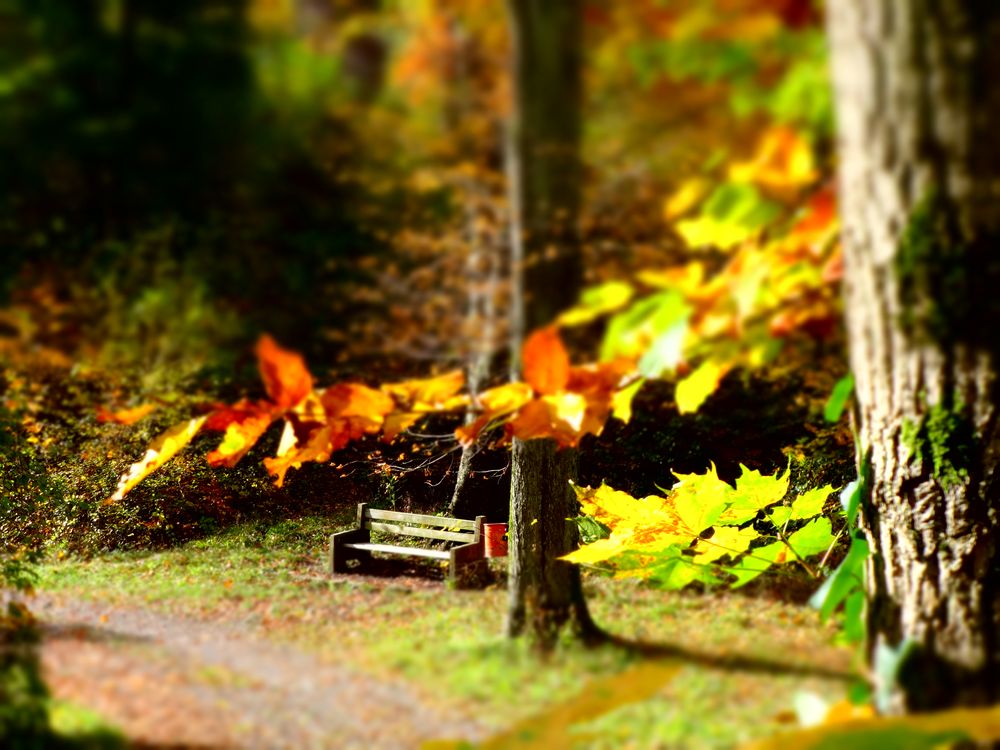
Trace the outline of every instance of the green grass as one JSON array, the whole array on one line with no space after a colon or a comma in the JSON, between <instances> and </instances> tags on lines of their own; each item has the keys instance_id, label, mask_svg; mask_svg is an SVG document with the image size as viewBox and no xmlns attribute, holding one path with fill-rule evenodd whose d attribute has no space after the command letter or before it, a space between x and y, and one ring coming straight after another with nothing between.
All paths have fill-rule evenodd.
<instances>
[{"instance_id":1,"label":"green grass","mask_svg":"<svg viewBox=\"0 0 1000 750\"><path fill-rule=\"evenodd\" d=\"M268 638L290 641L327 659L350 663L377 676L406 679L429 699L461 709L497 730L568 699L593 680L622 671L640 658L613 645L590 650L566 639L552 656L542 660L521 642L510 642L501 636L506 592L498 585L482 591L453 591L434 581L325 575L323 568L326 538L336 526L349 526L352 513L333 520L307 516L268 527L238 526L214 537L163 552L113 554L91 560L67 559L45 565L40 588L125 604L138 604L175 612L255 623ZM597 621L614 634L719 655L738 655L792 664L844 669L849 657L831 645L834 632L803 607L727 593L662 592L634 582L587 578L588 599ZM782 729L773 719L791 708L795 693L806 689L836 700L844 694L844 684L827 678L717 670L689 664L653 698L624 706L577 728L589 735L580 745L593 748L648 747L723 748Z\"/></svg>"},{"instance_id":2,"label":"green grass","mask_svg":"<svg viewBox=\"0 0 1000 750\"><path fill-rule=\"evenodd\" d=\"M125 737L115 728L106 723L102 717L92 711L78 705L64 701L52 700L49 704L50 724L54 735L53 744L65 750L123 750L128 746Z\"/></svg>"}]
</instances>

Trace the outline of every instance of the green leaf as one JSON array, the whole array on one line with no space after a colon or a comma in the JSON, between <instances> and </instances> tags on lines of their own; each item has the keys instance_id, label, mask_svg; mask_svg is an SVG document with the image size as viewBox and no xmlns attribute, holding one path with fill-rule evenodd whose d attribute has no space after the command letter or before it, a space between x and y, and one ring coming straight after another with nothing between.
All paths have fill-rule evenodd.
<instances>
[{"instance_id":1,"label":"green leaf","mask_svg":"<svg viewBox=\"0 0 1000 750\"><path fill-rule=\"evenodd\" d=\"M843 627L846 640L851 643L863 643L866 633L866 625L864 616L866 599L864 591L859 589L847 597L844 606L844 618Z\"/></svg>"},{"instance_id":2,"label":"green leaf","mask_svg":"<svg viewBox=\"0 0 1000 750\"><path fill-rule=\"evenodd\" d=\"M827 620L840 604L853 592L862 590L864 581L864 564L869 552L867 541L860 537L854 537L847 555L838 567L824 582L809 601L810 605L820 611L821 619Z\"/></svg>"},{"instance_id":3,"label":"green leaf","mask_svg":"<svg viewBox=\"0 0 1000 750\"><path fill-rule=\"evenodd\" d=\"M837 381L824 408L824 418L827 422L834 423L840 419L848 401L853 393L854 387L854 380L853 375L849 374Z\"/></svg>"},{"instance_id":4,"label":"green leaf","mask_svg":"<svg viewBox=\"0 0 1000 750\"><path fill-rule=\"evenodd\" d=\"M717 188L704 204L700 216L676 223L676 230L691 247L712 245L726 250L747 239L779 216L781 209L779 205L766 199L753 185L744 183L727 183Z\"/></svg>"},{"instance_id":5,"label":"green leaf","mask_svg":"<svg viewBox=\"0 0 1000 750\"><path fill-rule=\"evenodd\" d=\"M804 558L826 551L835 540L831 530L831 521L827 518L823 517L815 519L788 537L788 543L798 556Z\"/></svg>"},{"instance_id":6,"label":"green leaf","mask_svg":"<svg viewBox=\"0 0 1000 750\"><path fill-rule=\"evenodd\" d=\"M791 515L792 511L791 507L782 505L771 508L768 512L768 516L770 521L775 527L780 529L784 527Z\"/></svg>"},{"instance_id":7,"label":"green leaf","mask_svg":"<svg viewBox=\"0 0 1000 750\"><path fill-rule=\"evenodd\" d=\"M684 317L655 339L638 363L639 373L648 378L658 378L675 370L678 364L682 361L684 344L688 329L687 317Z\"/></svg>"},{"instance_id":8,"label":"green leaf","mask_svg":"<svg viewBox=\"0 0 1000 750\"><path fill-rule=\"evenodd\" d=\"M858 478L847 484L840 494L840 501L845 513L848 527L853 527L860 503L862 491L862 483Z\"/></svg>"},{"instance_id":9,"label":"green leaf","mask_svg":"<svg viewBox=\"0 0 1000 750\"><path fill-rule=\"evenodd\" d=\"M755 470L749 470L745 465L740 464L741 474L736 481L736 488L732 493L729 508L719 517L719 523L727 525L740 525L753 519L762 510L781 501L787 492L789 485L789 472L766 476Z\"/></svg>"},{"instance_id":10,"label":"green leaf","mask_svg":"<svg viewBox=\"0 0 1000 750\"><path fill-rule=\"evenodd\" d=\"M558 321L560 325L570 327L587 323L605 314L613 312L622 308L633 298L635 290L631 285L623 281L611 281L606 283L585 289L581 294L579 302L574 306L560 315Z\"/></svg>"},{"instance_id":11,"label":"green leaf","mask_svg":"<svg viewBox=\"0 0 1000 750\"><path fill-rule=\"evenodd\" d=\"M784 542L779 541L753 550L736 565L725 570L734 575L736 580L731 584L731 588L738 588L758 577L769 569L775 564L780 564L794 558L787 546Z\"/></svg>"},{"instance_id":12,"label":"green leaf","mask_svg":"<svg viewBox=\"0 0 1000 750\"><path fill-rule=\"evenodd\" d=\"M791 506L791 511L790 520L803 520L811 518L822 513L826 500L834 490L833 486L828 485L823 487L813 489L799 495L793 502Z\"/></svg>"},{"instance_id":13,"label":"green leaf","mask_svg":"<svg viewBox=\"0 0 1000 750\"><path fill-rule=\"evenodd\" d=\"M878 710L884 713L888 712L891 708L892 695L898 686L898 680L903 666L917 648L917 642L908 638L902 641L895 647L890 647L881 641L876 644L873 667L875 690L875 703Z\"/></svg>"},{"instance_id":14,"label":"green leaf","mask_svg":"<svg viewBox=\"0 0 1000 750\"><path fill-rule=\"evenodd\" d=\"M606 361L618 356L635 356L645 351L651 341L655 340L679 323L688 320L691 310L683 295L676 291L666 291L639 300L626 309L611 318L601 347L601 359Z\"/></svg>"}]
</instances>

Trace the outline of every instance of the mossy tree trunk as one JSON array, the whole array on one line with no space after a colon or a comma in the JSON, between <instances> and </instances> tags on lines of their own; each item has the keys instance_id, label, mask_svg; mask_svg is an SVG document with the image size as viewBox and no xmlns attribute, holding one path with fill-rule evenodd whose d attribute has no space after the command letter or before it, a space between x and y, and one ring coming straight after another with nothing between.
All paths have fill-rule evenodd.
<instances>
[{"instance_id":1,"label":"mossy tree trunk","mask_svg":"<svg viewBox=\"0 0 1000 750\"><path fill-rule=\"evenodd\" d=\"M579 153L581 122L581 0L507 0L515 51L514 87L515 101L507 156L511 206L513 375L519 376L517 356L524 333L552 322L558 313L575 303L582 282L582 264L576 231L582 175ZM526 632L543 650L552 648L561 629L570 621L588 638L596 632L585 605L578 568L556 559L574 548L577 534L567 519L577 514L577 504L569 484L575 473L575 452L558 449L552 440L514 441L512 453L508 635L516 636Z\"/></svg>"},{"instance_id":2,"label":"mossy tree trunk","mask_svg":"<svg viewBox=\"0 0 1000 750\"><path fill-rule=\"evenodd\" d=\"M912 644L890 696L893 711L995 703L1000 697L1000 512L998 505L1000 446L997 363L1000 340L1000 98L1000 5L993 0L837 0L827 3L840 142L846 313L859 413L860 458L871 459L871 494L861 516L873 551L868 567L869 658L882 649Z\"/></svg>"}]
</instances>

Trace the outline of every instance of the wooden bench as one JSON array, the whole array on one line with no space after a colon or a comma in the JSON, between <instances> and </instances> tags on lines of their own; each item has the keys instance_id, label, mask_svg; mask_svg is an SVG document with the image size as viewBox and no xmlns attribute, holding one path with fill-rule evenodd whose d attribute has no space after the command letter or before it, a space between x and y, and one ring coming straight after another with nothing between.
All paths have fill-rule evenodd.
<instances>
[{"instance_id":1,"label":"wooden bench","mask_svg":"<svg viewBox=\"0 0 1000 750\"><path fill-rule=\"evenodd\" d=\"M357 528L337 533L330 536L329 567L331 573L349 572L348 561L355 560L364 563L375 552L393 555L420 557L448 561L448 579L457 585L462 583L462 573L465 568L485 558L483 527L485 516L479 516L472 520L407 513L369 508L365 502L358 505ZM371 543L371 531L386 532L395 535L461 543L449 549L434 549L426 547Z\"/></svg>"}]
</instances>

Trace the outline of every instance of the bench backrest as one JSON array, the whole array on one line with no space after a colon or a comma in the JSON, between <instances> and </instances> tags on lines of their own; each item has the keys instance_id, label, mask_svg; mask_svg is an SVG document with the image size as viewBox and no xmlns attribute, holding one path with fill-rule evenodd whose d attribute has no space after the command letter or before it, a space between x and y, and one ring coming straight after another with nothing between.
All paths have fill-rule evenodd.
<instances>
[{"instance_id":1,"label":"bench backrest","mask_svg":"<svg viewBox=\"0 0 1000 750\"><path fill-rule=\"evenodd\" d=\"M478 521L384 510L370 508L365 504L360 504L358 523L360 527L400 535L466 543L478 541L480 531Z\"/></svg>"}]
</instances>

